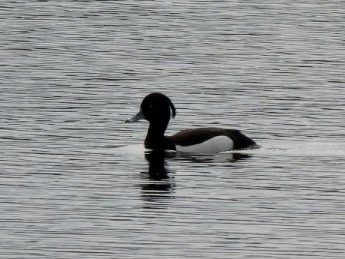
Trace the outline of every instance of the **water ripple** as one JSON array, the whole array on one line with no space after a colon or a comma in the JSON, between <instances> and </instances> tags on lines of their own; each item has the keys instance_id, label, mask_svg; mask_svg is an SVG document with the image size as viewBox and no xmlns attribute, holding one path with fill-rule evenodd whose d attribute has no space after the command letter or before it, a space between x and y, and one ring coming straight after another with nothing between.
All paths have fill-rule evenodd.
<instances>
[{"instance_id":1,"label":"water ripple","mask_svg":"<svg viewBox=\"0 0 345 259\"><path fill-rule=\"evenodd\" d=\"M343 258L344 250L344 145L343 141L344 21L342 1L299 1L292 4L284 1L253 2L205 1L51 1L17 1L3 1L0 5L0 74L1 78L0 115L0 186L0 256L4 258L172 258L306 258ZM127 125L122 122L138 111L141 99L151 91L162 91L171 97L177 108L177 116L170 124L168 134L187 128L203 126L221 126L240 129L261 144L261 149L239 153L231 152L214 156L185 156L177 154L153 157L146 153L142 144L147 128L147 123Z\"/></svg>"}]
</instances>

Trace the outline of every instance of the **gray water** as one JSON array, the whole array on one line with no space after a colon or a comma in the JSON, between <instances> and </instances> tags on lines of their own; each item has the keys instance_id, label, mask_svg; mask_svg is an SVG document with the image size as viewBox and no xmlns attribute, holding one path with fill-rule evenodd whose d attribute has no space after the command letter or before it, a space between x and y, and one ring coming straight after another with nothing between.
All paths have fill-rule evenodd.
<instances>
[{"instance_id":1,"label":"gray water","mask_svg":"<svg viewBox=\"0 0 345 259\"><path fill-rule=\"evenodd\" d=\"M345 183L344 164L345 152L344 129L345 13L343 1L179 1L5 1L0 3L0 212L0 258L345 258ZM186 156L170 154L165 160L162 178L151 174L152 161L142 146L148 123L124 124L125 120L137 112L142 98L152 91L162 91L174 101L178 116L171 121L167 135L182 129L204 126L220 126L239 129L262 145L260 150L204 156Z\"/></svg>"}]
</instances>

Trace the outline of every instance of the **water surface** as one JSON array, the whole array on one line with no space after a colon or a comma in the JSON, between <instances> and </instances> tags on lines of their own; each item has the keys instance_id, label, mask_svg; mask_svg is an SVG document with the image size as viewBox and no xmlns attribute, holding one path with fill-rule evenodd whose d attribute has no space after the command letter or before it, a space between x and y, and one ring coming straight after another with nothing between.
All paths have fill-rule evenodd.
<instances>
[{"instance_id":1,"label":"water surface","mask_svg":"<svg viewBox=\"0 0 345 259\"><path fill-rule=\"evenodd\" d=\"M0 255L4 258L275 258L343 258L345 250L344 167L345 150L344 133L344 10L342 1L270 1L262 2L196 1L65 1L3 1L0 6L0 88L0 175ZM167 135L182 129L203 126L221 126L240 129L263 147L258 150L226 153L213 156L149 155L142 146L148 123L124 124L125 120L137 112L142 98L152 91L161 91L171 97L177 109L177 117L171 121Z\"/></svg>"}]
</instances>

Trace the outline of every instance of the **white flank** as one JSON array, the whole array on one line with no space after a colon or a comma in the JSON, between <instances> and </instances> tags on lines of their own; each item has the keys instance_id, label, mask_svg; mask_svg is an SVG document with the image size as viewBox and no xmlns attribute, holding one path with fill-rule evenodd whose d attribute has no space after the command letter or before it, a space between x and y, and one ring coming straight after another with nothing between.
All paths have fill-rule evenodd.
<instances>
[{"instance_id":1,"label":"white flank","mask_svg":"<svg viewBox=\"0 0 345 259\"><path fill-rule=\"evenodd\" d=\"M176 149L178 152L195 153L217 153L227 151L233 149L233 141L229 138L225 136L217 136L201 143L189 146L182 146L176 145Z\"/></svg>"}]
</instances>

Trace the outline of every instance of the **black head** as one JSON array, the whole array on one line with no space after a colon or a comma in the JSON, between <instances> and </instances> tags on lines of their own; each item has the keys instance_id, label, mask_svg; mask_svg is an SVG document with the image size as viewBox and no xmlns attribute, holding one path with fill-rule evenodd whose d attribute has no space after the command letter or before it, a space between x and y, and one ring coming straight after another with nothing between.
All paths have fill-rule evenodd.
<instances>
[{"instance_id":1,"label":"black head","mask_svg":"<svg viewBox=\"0 0 345 259\"><path fill-rule=\"evenodd\" d=\"M139 113L130 119L125 122L133 122L137 121L141 119L145 119L151 123L156 123L161 124L159 123L167 124L169 121L171 116L174 118L176 114L176 110L172 102L168 97L163 94L159 93L151 93L144 98L141 104Z\"/></svg>"},{"instance_id":2,"label":"black head","mask_svg":"<svg viewBox=\"0 0 345 259\"><path fill-rule=\"evenodd\" d=\"M141 110L143 114L145 119L151 122L157 120L169 120L171 115L174 118L176 114L176 110L171 100L166 96L160 93L151 93L144 98L141 104Z\"/></svg>"},{"instance_id":3,"label":"black head","mask_svg":"<svg viewBox=\"0 0 345 259\"><path fill-rule=\"evenodd\" d=\"M146 119L150 124L147 135L145 141L145 147L150 149L157 150L163 150L167 146L166 142L166 138L164 137L164 133L168 125L171 116L175 117L176 113L176 109L170 99L166 96L160 93L151 93L144 98L141 104L140 111L134 116L125 122L135 122L141 119Z\"/></svg>"}]
</instances>

